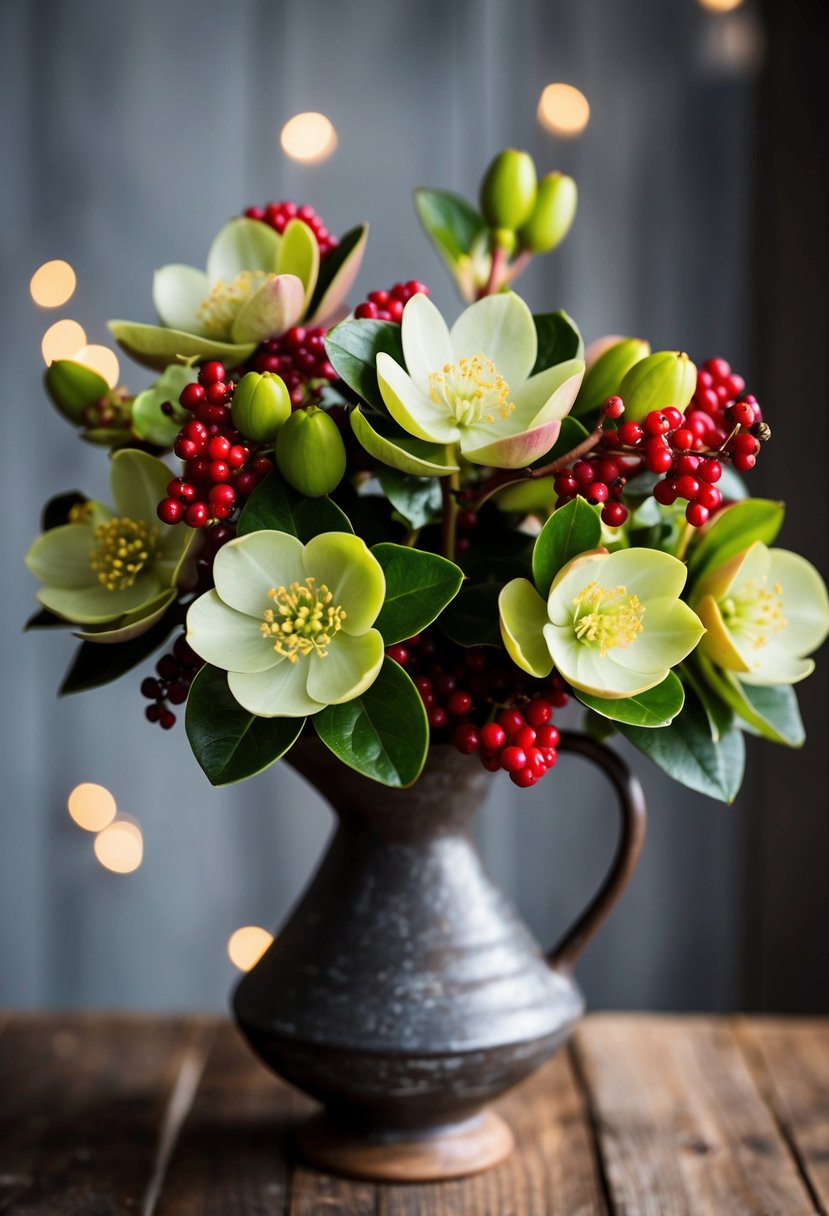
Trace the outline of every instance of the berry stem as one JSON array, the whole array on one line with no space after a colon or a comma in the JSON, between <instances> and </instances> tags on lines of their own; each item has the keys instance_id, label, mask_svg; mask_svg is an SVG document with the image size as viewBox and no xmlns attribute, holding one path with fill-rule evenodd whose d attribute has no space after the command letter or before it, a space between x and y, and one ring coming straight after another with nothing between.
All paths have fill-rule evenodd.
<instances>
[{"instance_id":1,"label":"berry stem","mask_svg":"<svg viewBox=\"0 0 829 1216\"><path fill-rule=\"evenodd\" d=\"M454 562L456 549L456 540L458 505L457 497L460 487L460 475L458 471L440 479L442 502L442 549L445 556ZM454 453L450 446L447 450L447 456L450 461L453 457Z\"/></svg>"},{"instance_id":2,"label":"berry stem","mask_svg":"<svg viewBox=\"0 0 829 1216\"><path fill-rule=\"evenodd\" d=\"M503 282L506 284L512 284L530 264L533 256L530 251L526 250L518 255L508 267Z\"/></svg>"},{"instance_id":3,"label":"berry stem","mask_svg":"<svg viewBox=\"0 0 829 1216\"><path fill-rule=\"evenodd\" d=\"M478 300L498 292L504 280L507 267L507 255L504 249L496 245L491 254L491 264L489 276L486 283L478 292Z\"/></svg>"}]
</instances>

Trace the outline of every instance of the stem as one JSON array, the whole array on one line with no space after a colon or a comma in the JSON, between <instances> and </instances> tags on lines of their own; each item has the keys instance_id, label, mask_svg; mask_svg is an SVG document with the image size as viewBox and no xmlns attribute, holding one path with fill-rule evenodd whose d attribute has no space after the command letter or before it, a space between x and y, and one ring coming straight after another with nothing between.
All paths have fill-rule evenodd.
<instances>
[{"instance_id":1,"label":"stem","mask_svg":"<svg viewBox=\"0 0 829 1216\"><path fill-rule=\"evenodd\" d=\"M440 478L440 484L442 499L442 549L445 556L450 560L454 561L456 548L456 523L458 511L457 495L460 488L460 473L456 472Z\"/></svg>"},{"instance_id":2,"label":"stem","mask_svg":"<svg viewBox=\"0 0 829 1216\"><path fill-rule=\"evenodd\" d=\"M525 250L516 257L512 263L508 266L504 282L511 284L528 266L531 262L533 256L530 252Z\"/></svg>"},{"instance_id":3,"label":"stem","mask_svg":"<svg viewBox=\"0 0 829 1216\"><path fill-rule=\"evenodd\" d=\"M478 291L478 299L497 293L500 288L507 265L507 256L505 250L497 246L492 250L490 272L486 284Z\"/></svg>"},{"instance_id":4,"label":"stem","mask_svg":"<svg viewBox=\"0 0 829 1216\"><path fill-rule=\"evenodd\" d=\"M683 518L679 526L677 544L675 550L674 555L678 560L683 561L693 534L695 530L687 520Z\"/></svg>"},{"instance_id":5,"label":"stem","mask_svg":"<svg viewBox=\"0 0 829 1216\"><path fill-rule=\"evenodd\" d=\"M476 510L494 493L507 486L555 474L593 449L603 436L603 416L589 435L571 450L545 465L535 468L526 468L519 471L503 470L495 474L464 504L472 510Z\"/></svg>"}]
</instances>

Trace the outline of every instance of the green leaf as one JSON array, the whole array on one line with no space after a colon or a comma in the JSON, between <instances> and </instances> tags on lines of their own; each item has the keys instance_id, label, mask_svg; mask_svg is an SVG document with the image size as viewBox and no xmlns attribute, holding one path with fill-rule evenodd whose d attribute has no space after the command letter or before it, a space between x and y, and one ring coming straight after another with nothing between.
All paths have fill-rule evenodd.
<instances>
[{"instance_id":1,"label":"green leaf","mask_svg":"<svg viewBox=\"0 0 829 1216\"><path fill-rule=\"evenodd\" d=\"M531 374L536 374L562 362L572 359L582 359L584 355L584 346L581 334L575 323L563 309L552 313L534 315L533 319L535 323L538 340L538 352L536 361Z\"/></svg>"},{"instance_id":2,"label":"green leaf","mask_svg":"<svg viewBox=\"0 0 829 1216\"><path fill-rule=\"evenodd\" d=\"M228 343L164 327L120 320L108 321L108 327L121 348L138 363L155 370L162 370L170 365L189 360L203 361L209 359L218 359L230 368L240 365L252 354L256 347L256 343Z\"/></svg>"},{"instance_id":3,"label":"green leaf","mask_svg":"<svg viewBox=\"0 0 829 1216\"><path fill-rule=\"evenodd\" d=\"M544 526L535 543L532 562L534 582L541 595L546 596L556 575L573 558L598 546L601 535L601 523L597 510L580 497L578 497L555 511Z\"/></svg>"},{"instance_id":4,"label":"green leaf","mask_svg":"<svg viewBox=\"0 0 829 1216\"><path fill-rule=\"evenodd\" d=\"M359 260L368 235L368 225L360 225L350 230L342 236L338 244L321 260L316 284L308 311L311 321L326 303L326 298L335 280L342 274L350 280L352 276L349 272L348 262L353 266L353 278L359 267ZM350 289L351 282L342 284L342 292L343 298Z\"/></svg>"},{"instance_id":5,"label":"green leaf","mask_svg":"<svg viewBox=\"0 0 829 1216\"><path fill-rule=\"evenodd\" d=\"M429 743L428 721L423 703L411 680L397 664L386 657L377 679L363 695L343 704L327 706L314 717L314 725L321 740L342 762L369 778L388 786L403 787L410 785L417 779L425 762Z\"/></svg>"},{"instance_id":6,"label":"green leaf","mask_svg":"<svg viewBox=\"0 0 829 1216\"><path fill-rule=\"evenodd\" d=\"M246 779L264 770L288 751L301 733L305 723L304 718L262 718L251 714L238 703L229 691L226 672L206 664L194 680L187 701L185 722L187 736L196 759L212 785L223 786Z\"/></svg>"},{"instance_id":7,"label":"green leaf","mask_svg":"<svg viewBox=\"0 0 829 1216\"><path fill-rule=\"evenodd\" d=\"M407 435L390 420L381 415L373 415L370 422L360 409L351 409L350 421L355 437L368 454L390 467L414 476L442 476L458 471L458 466L447 462L446 448L442 445L435 445Z\"/></svg>"},{"instance_id":8,"label":"green leaf","mask_svg":"<svg viewBox=\"0 0 829 1216\"><path fill-rule=\"evenodd\" d=\"M535 461L531 467L540 468L572 450L587 438L589 432L581 423L568 415L561 420L561 426L557 440L553 447L541 457Z\"/></svg>"},{"instance_id":9,"label":"green leaf","mask_svg":"<svg viewBox=\"0 0 829 1216\"><path fill-rule=\"evenodd\" d=\"M342 322L329 331L325 338L325 347L328 358L339 376L357 395L360 399L382 414L388 414L378 386L376 366L377 353L388 353L400 366L405 366L400 325L389 322L358 318Z\"/></svg>"},{"instance_id":10,"label":"green leaf","mask_svg":"<svg viewBox=\"0 0 829 1216\"><path fill-rule=\"evenodd\" d=\"M72 360L54 360L46 370L44 379L47 391L54 404L62 414L76 424L81 424L83 411L108 393L109 389L107 382L100 375L89 368Z\"/></svg>"},{"instance_id":11,"label":"green leaf","mask_svg":"<svg viewBox=\"0 0 829 1216\"><path fill-rule=\"evenodd\" d=\"M439 625L444 634L451 640L464 647L483 646L503 646L500 630L498 599L502 588L500 584L488 582L477 584L465 584L440 617Z\"/></svg>"},{"instance_id":12,"label":"green leaf","mask_svg":"<svg viewBox=\"0 0 829 1216\"><path fill-rule=\"evenodd\" d=\"M710 569L723 563L733 556L746 550L757 540L771 546L783 523L785 508L781 502L751 498L734 504L721 511L709 528L704 530L699 540L690 550L688 564L690 578L699 579Z\"/></svg>"},{"instance_id":13,"label":"green leaf","mask_svg":"<svg viewBox=\"0 0 829 1216\"><path fill-rule=\"evenodd\" d=\"M375 623L387 646L413 636L432 623L457 594L463 582L463 573L455 564L443 557L416 549L391 543L379 543L370 550L382 566L386 580L386 594L383 607Z\"/></svg>"},{"instance_id":14,"label":"green leaf","mask_svg":"<svg viewBox=\"0 0 829 1216\"><path fill-rule=\"evenodd\" d=\"M660 728L670 724L682 709L685 698L682 682L674 672L669 672L666 678L656 687L635 696L617 699L601 698L576 690L575 695L585 706L607 719L646 729Z\"/></svg>"},{"instance_id":15,"label":"green leaf","mask_svg":"<svg viewBox=\"0 0 829 1216\"><path fill-rule=\"evenodd\" d=\"M697 658L701 681L710 691L709 695L718 697L754 731L773 742L795 748L802 746L806 737L795 690L791 685L769 686L757 686L741 682L736 674L727 672L714 666L706 656L700 654Z\"/></svg>"},{"instance_id":16,"label":"green leaf","mask_svg":"<svg viewBox=\"0 0 829 1216\"><path fill-rule=\"evenodd\" d=\"M734 724L734 713L730 707L715 690L711 683L706 682L705 676L701 669L702 654L697 650L681 667L682 677L697 695L707 716L712 740L716 743Z\"/></svg>"},{"instance_id":17,"label":"green leaf","mask_svg":"<svg viewBox=\"0 0 829 1216\"><path fill-rule=\"evenodd\" d=\"M172 631L184 622L185 612L182 606L176 602L159 621L148 630L129 641L108 644L85 641L77 649L59 690L60 697L102 686L114 681L138 666L166 640Z\"/></svg>"},{"instance_id":18,"label":"green leaf","mask_svg":"<svg viewBox=\"0 0 829 1216\"><path fill-rule=\"evenodd\" d=\"M415 207L424 229L451 270L455 268L459 259L469 254L474 241L486 228L486 223L479 213L462 197L446 191L421 188L414 192Z\"/></svg>"},{"instance_id":19,"label":"green leaf","mask_svg":"<svg viewBox=\"0 0 829 1216\"><path fill-rule=\"evenodd\" d=\"M667 774L688 788L729 804L734 801L742 781L745 758L745 747L742 733L735 726L727 731L716 744L712 739L706 714L695 692L688 688L683 712L668 726L654 730L618 723L618 730Z\"/></svg>"},{"instance_id":20,"label":"green leaf","mask_svg":"<svg viewBox=\"0 0 829 1216\"><path fill-rule=\"evenodd\" d=\"M388 467L377 469L377 478L387 499L413 530L417 530L440 519L442 508L442 499L439 479L432 477L416 477Z\"/></svg>"},{"instance_id":21,"label":"green leaf","mask_svg":"<svg viewBox=\"0 0 829 1216\"><path fill-rule=\"evenodd\" d=\"M273 530L289 533L305 543L322 532L353 532L352 527L346 515L328 497L308 498L294 490L274 471L267 475L250 496L239 518L237 536L261 530Z\"/></svg>"}]
</instances>

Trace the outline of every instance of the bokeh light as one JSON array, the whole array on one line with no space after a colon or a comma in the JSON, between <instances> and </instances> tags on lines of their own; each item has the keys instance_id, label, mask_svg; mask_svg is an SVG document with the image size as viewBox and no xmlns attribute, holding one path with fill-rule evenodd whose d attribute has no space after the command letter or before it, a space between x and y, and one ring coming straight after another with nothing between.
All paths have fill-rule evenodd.
<instances>
[{"instance_id":1,"label":"bokeh light","mask_svg":"<svg viewBox=\"0 0 829 1216\"><path fill-rule=\"evenodd\" d=\"M114 820L117 812L116 802L114 797L108 789L96 783L85 782L78 785L71 791L67 801L68 812L75 823L86 831L99 832Z\"/></svg>"},{"instance_id":2,"label":"bokeh light","mask_svg":"<svg viewBox=\"0 0 829 1216\"><path fill-rule=\"evenodd\" d=\"M241 927L234 932L229 939L227 949L230 960L240 971L249 971L256 963L273 941L273 935L263 928L250 925Z\"/></svg>"},{"instance_id":3,"label":"bokeh light","mask_svg":"<svg viewBox=\"0 0 829 1216\"><path fill-rule=\"evenodd\" d=\"M590 116L590 107L586 97L579 89L571 85L559 82L547 85L542 92L538 105L537 116L542 126L555 135L570 138L581 134L587 126Z\"/></svg>"},{"instance_id":4,"label":"bokeh light","mask_svg":"<svg viewBox=\"0 0 829 1216\"><path fill-rule=\"evenodd\" d=\"M324 114L317 112L303 112L289 119L282 128L280 140L284 152L293 159L305 163L319 162L332 154L337 145L337 135L334 126Z\"/></svg>"},{"instance_id":5,"label":"bokeh light","mask_svg":"<svg viewBox=\"0 0 829 1216\"><path fill-rule=\"evenodd\" d=\"M34 302L42 308L56 308L66 303L74 293L76 286L76 275L72 267L65 260L55 259L42 264L35 272L30 281L30 292Z\"/></svg>"},{"instance_id":6,"label":"bokeh light","mask_svg":"<svg viewBox=\"0 0 829 1216\"><path fill-rule=\"evenodd\" d=\"M741 6L744 0L699 0L700 6L712 12L730 12Z\"/></svg>"},{"instance_id":7,"label":"bokeh light","mask_svg":"<svg viewBox=\"0 0 829 1216\"><path fill-rule=\"evenodd\" d=\"M43 337L41 345L43 359L47 366L56 360L75 358L78 351L87 345L87 336L83 328L78 322L68 319L64 319L56 322L47 329Z\"/></svg>"},{"instance_id":8,"label":"bokeh light","mask_svg":"<svg viewBox=\"0 0 829 1216\"><path fill-rule=\"evenodd\" d=\"M120 367L118 358L114 351L105 346L92 344L84 346L73 355L73 359L98 373L107 383L110 388L114 388L118 382L120 371Z\"/></svg>"},{"instance_id":9,"label":"bokeh light","mask_svg":"<svg viewBox=\"0 0 829 1216\"><path fill-rule=\"evenodd\" d=\"M141 831L137 824L128 819L117 819L96 835L94 846L95 856L103 867L115 873L126 874L134 871L140 866L143 856L143 839Z\"/></svg>"}]
</instances>

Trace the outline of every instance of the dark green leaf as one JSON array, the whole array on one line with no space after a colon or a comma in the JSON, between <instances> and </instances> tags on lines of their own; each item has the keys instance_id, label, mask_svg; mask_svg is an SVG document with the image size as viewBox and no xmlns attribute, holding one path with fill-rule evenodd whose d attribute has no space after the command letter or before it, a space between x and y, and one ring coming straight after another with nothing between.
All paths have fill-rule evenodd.
<instances>
[{"instance_id":1,"label":"dark green leaf","mask_svg":"<svg viewBox=\"0 0 829 1216\"><path fill-rule=\"evenodd\" d=\"M441 518L442 499L439 479L435 478L412 476L388 467L383 467L377 470L377 477L388 500L399 514L404 518L412 529L417 530Z\"/></svg>"},{"instance_id":2,"label":"dark green leaf","mask_svg":"<svg viewBox=\"0 0 829 1216\"><path fill-rule=\"evenodd\" d=\"M478 212L462 197L445 191L422 188L414 192L415 205L421 224L452 271L461 257L468 255L474 241L486 228L485 222Z\"/></svg>"},{"instance_id":3,"label":"dark green leaf","mask_svg":"<svg viewBox=\"0 0 829 1216\"><path fill-rule=\"evenodd\" d=\"M490 583L466 584L440 617L439 626L446 636L461 646L502 646L499 619L498 597L502 588L500 584Z\"/></svg>"},{"instance_id":4,"label":"dark green leaf","mask_svg":"<svg viewBox=\"0 0 829 1216\"><path fill-rule=\"evenodd\" d=\"M187 700L185 724L188 738L195 757L213 786L224 786L256 775L282 756L298 738L306 719L293 717L267 718L254 716L238 704L228 688L226 672L206 664L194 680Z\"/></svg>"},{"instance_id":5,"label":"dark green leaf","mask_svg":"<svg viewBox=\"0 0 829 1216\"><path fill-rule=\"evenodd\" d=\"M338 245L333 248L320 263L319 274L309 307L306 312L309 317L313 316L334 279L353 252L364 238L367 230L365 225L360 225L346 232L339 241Z\"/></svg>"},{"instance_id":6,"label":"dark green leaf","mask_svg":"<svg viewBox=\"0 0 829 1216\"><path fill-rule=\"evenodd\" d=\"M682 709L685 697L682 682L674 672L669 672L665 679L657 686L645 692L629 697L616 699L602 698L576 690L576 696L586 706L607 719L646 729L660 728L670 724Z\"/></svg>"},{"instance_id":7,"label":"dark green leaf","mask_svg":"<svg viewBox=\"0 0 829 1216\"><path fill-rule=\"evenodd\" d=\"M716 744L712 739L707 716L696 694L689 688L686 692L686 702L682 713L668 726L653 730L618 723L618 728L634 745L670 776L686 787L727 803L733 802L740 788L744 771L745 747L742 733L736 728L729 729Z\"/></svg>"},{"instance_id":8,"label":"dark green leaf","mask_svg":"<svg viewBox=\"0 0 829 1216\"><path fill-rule=\"evenodd\" d=\"M347 516L328 497L308 498L294 490L274 471L267 475L250 496L239 518L237 534L242 535L261 530L273 530L285 532L295 536L304 543L323 532L353 532Z\"/></svg>"},{"instance_id":9,"label":"dark green leaf","mask_svg":"<svg viewBox=\"0 0 829 1216\"><path fill-rule=\"evenodd\" d=\"M693 689L700 701L708 719L712 739L716 743L734 725L734 712L715 690L712 683L707 681L700 665L699 652L695 652L682 666L682 678Z\"/></svg>"},{"instance_id":10,"label":"dark green leaf","mask_svg":"<svg viewBox=\"0 0 829 1216\"><path fill-rule=\"evenodd\" d=\"M83 504L87 501L86 497L78 491L72 491L63 493L52 498L44 505L41 516L41 528L44 532L68 523L71 510L75 506Z\"/></svg>"},{"instance_id":11,"label":"dark green leaf","mask_svg":"<svg viewBox=\"0 0 829 1216\"><path fill-rule=\"evenodd\" d=\"M805 732L795 691L790 685L772 686L757 686L742 682L737 675L715 667L705 655L699 655L697 662L700 683L705 689L709 697L716 697L725 702L730 709L756 733L776 743L792 747L801 747L805 740Z\"/></svg>"},{"instance_id":12,"label":"dark green leaf","mask_svg":"<svg viewBox=\"0 0 829 1216\"><path fill-rule=\"evenodd\" d=\"M427 755L429 740L429 728L423 703L411 680L397 664L386 658L377 679L363 695L343 704L327 706L314 717L314 725L321 740L342 762L366 776L388 786L401 787L411 785L419 776Z\"/></svg>"},{"instance_id":13,"label":"dark green leaf","mask_svg":"<svg viewBox=\"0 0 829 1216\"><path fill-rule=\"evenodd\" d=\"M382 414L387 414L378 385L376 367L377 353L385 352L405 367L400 325L389 322L358 318L344 321L330 330L325 339L325 347L328 358L338 374L361 399Z\"/></svg>"},{"instance_id":14,"label":"dark green leaf","mask_svg":"<svg viewBox=\"0 0 829 1216\"><path fill-rule=\"evenodd\" d=\"M463 573L455 564L445 558L413 548L389 543L382 543L373 547L372 552L383 568L386 580L386 594L383 607L375 623L387 645L409 638L432 623L446 606L456 595L463 581Z\"/></svg>"},{"instance_id":15,"label":"dark green leaf","mask_svg":"<svg viewBox=\"0 0 829 1216\"><path fill-rule=\"evenodd\" d=\"M552 313L533 315L538 339L538 352L536 361L531 374L535 374L567 360L583 358L584 348L582 337L575 323L563 309Z\"/></svg>"},{"instance_id":16,"label":"dark green leaf","mask_svg":"<svg viewBox=\"0 0 829 1216\"><path fill-rule=\"evenodd\" d=\"M78 648L59 690L59 695L69 695L104 685L113 681L138 666L163 643L174 629L183 623L186 611L179 603L174 603L165 615L147 631L129 641L109 644L85 641Z\"/></svg>"},{"instance_id":17,"label":"dark green leaf","mask_svg":"<svg viewBox=\"0 0 829 1216\"><path fill-rule=\"evenodd\" d=\"M775 501L751 498L734 504L721 511L712 524L691 547L688 560L689 574L694 579L701 578L708 570L720 565L733 556L746 550L757 540L771 546L779 531L784 517L784 504Z\"/></svg>"},{"instance_id":18,"label":"dark green leaf","mask_svg":"<svg viewBox=\"0 0 829 1216\"><path fill-rule=\"evenodd\" d=\"M109 390L107 382L98 374L86 366L66 359L54 361L47 369L45 375L45 385L50 397L57 408L62 414L76 424L80 424L85 409L105 396Z\"/></svg>"},{"instance_id":19,"label":"dark green leaf","mask_svg":"<svg viewBox=\"0 0 829 1216\"><path fill-rule=\"evenodd\" d=\"M546 596L556 575L573 558L598 546L601 535L601 522L597 511L581 497L577 497L562 507L557 509L545 524L535 543L532 562L534 582L541 595Z\"/></svg>"}]
</instances>

